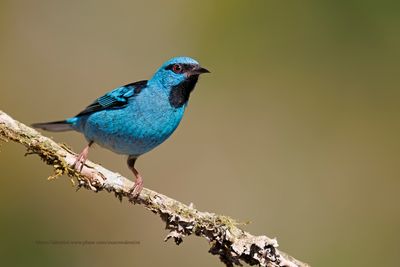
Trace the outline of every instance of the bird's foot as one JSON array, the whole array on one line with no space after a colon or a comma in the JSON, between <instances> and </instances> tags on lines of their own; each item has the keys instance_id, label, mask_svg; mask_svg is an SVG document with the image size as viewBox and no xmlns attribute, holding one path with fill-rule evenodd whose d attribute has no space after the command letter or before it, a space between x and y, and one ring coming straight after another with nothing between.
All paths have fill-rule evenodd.
<instances>
[{"instance_id":1,"label":"bird's foot","mask_svg":"<svg viewBox=\"0 0 400 267\"><path fill-rule=\"evenodd\" d=\"M73 167L76 171L81 172L84 166L86 161L88 158L89 146L90 148L91 143L89 143L82 151L77 157L73 165Z\"/></svg>"},{"instance_id":2,"label":"bird's foot","mask_svg":"<svg viewBox=\"0 0 400 267\"><path fill-rule=\"evenodd\" d=\"M135 177L136 177L134 186L129 190L129 199L134 202L139 196L143 188L143 179L140 174L136 171L134 171Z\"/></svg>"}]
</instances>

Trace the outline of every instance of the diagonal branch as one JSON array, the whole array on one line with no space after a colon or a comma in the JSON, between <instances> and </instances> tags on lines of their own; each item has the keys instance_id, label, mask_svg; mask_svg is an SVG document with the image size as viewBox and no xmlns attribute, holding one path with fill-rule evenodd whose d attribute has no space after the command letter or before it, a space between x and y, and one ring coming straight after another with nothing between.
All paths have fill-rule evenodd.
<instances>
[{"instance_id":1,"label":"diagonal branch","mask_svg":"<svg viewBox=\"0 0 400 267\"><path fill-rule=\"evenodd\" d=\"M178 201L149 189L144 188L135 203L142 205L147 209L160 216L162 220L166 223L166 227L170 232L165 240L172 238L178 245L182 242L184 237L193 234L205 238L211 244L210 253L218 256L228 266L241 265L241 261L251 265L301 267L308 265L297 260L285 253L277 249L277 241L266 236L254 236L240 229L237 222L229 217L196 210L192 205L188 206ZM65 174L78 181L78 186L97 192L103 190L114 193L121 200L128 195L133 182L117 173L108 170L103 167L92 162L88 161L80 174L71 167L75 160L76 154L63 144L59 144L39 133L35 130L13 119L4 112L0 111L0 140L6 141L10 140L22 144L28 149L28 153L37 154L48 164L53 166L55 172L49 179Z\"/></svg>"}]
</instances>

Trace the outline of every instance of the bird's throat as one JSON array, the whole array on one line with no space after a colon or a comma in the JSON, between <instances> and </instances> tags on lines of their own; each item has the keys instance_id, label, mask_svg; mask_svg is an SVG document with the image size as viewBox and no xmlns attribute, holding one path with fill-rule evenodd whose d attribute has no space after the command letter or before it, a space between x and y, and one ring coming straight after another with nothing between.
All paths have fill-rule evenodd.
<instances>
[{"instance_id":1,"label":"bird's throat","mask_svg":"<svg viewBox=\"0 0 400 267\"><path fill-rule=\"evenodd\" d=\"M172 107L177 108L179 108L186 104L189 98L190 94L193 90L198 80L198 75L192 75L179 84L172 87L172 88L169 95L169 101Z\"/></svg>"}]
</instances>

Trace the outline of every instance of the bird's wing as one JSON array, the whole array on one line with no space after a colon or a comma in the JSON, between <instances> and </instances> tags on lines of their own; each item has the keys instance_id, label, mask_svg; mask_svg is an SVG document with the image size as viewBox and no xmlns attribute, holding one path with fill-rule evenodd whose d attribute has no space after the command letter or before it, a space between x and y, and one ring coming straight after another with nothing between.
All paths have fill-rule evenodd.
<instances>
[{"instance_id":1,"label":"bird's wing","mask_svg":"<svg viewBox=\"0 0 400 267\"><path fill-rule=\"evenodd\" d=\"M133 97L140 93L143 88L147 86L147 80L143 80L120 87L119 87L95 100L95 101L78 114L75 116L77 117L94 113L103 110L108 109L121 108L125 106L128 102L129 98Z\"/></svg>"}]
</instances>

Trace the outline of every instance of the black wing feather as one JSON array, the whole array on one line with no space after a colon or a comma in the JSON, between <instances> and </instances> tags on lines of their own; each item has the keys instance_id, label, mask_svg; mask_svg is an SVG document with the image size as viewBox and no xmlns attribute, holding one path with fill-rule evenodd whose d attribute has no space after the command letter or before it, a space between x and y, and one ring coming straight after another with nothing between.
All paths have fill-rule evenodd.
<instances>
[{"instance_id":1,"label":"black wing feather","mask_svg":"<svg viewBox=\"0 0 400 267\"><path fill-rule=\"evenodd\" d=\"M95 100L95 101L78 114L77 113L76 117L90 114L103 110L108 109L121 108L125 106L128 102L129 98L138 95L147 85L147 80L143 80L137 82L128 84L124 86L117 88Z\"/></svg>"}]
</instances>

